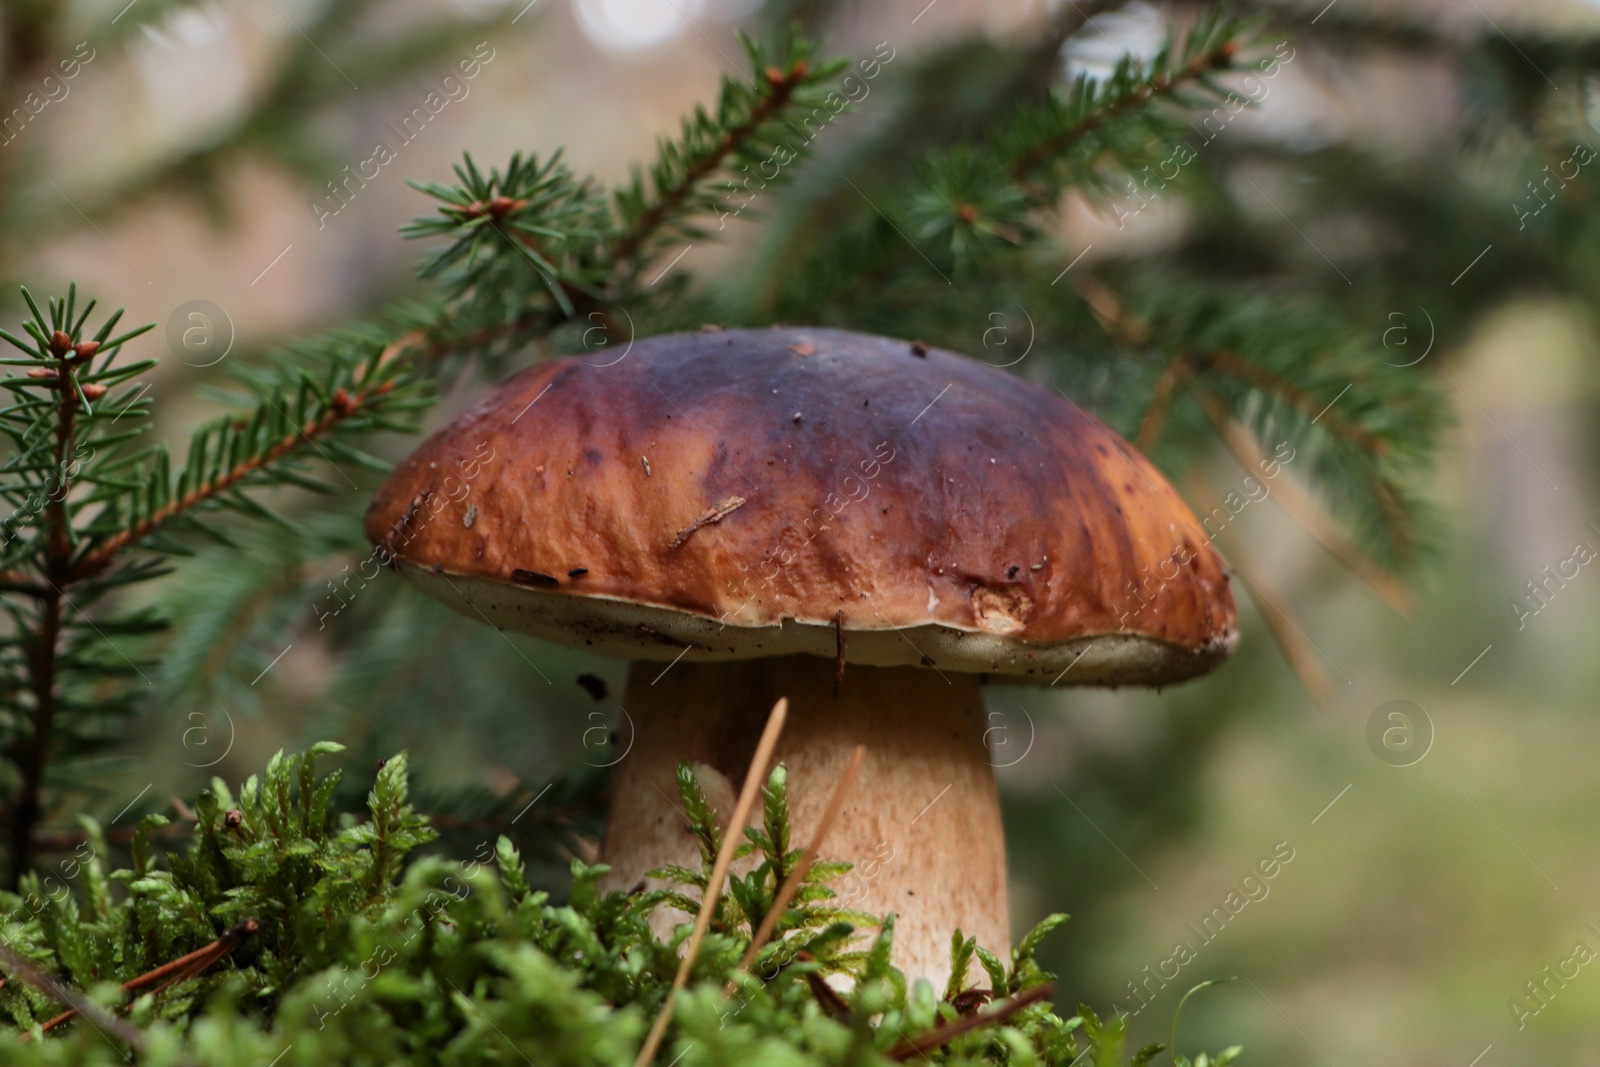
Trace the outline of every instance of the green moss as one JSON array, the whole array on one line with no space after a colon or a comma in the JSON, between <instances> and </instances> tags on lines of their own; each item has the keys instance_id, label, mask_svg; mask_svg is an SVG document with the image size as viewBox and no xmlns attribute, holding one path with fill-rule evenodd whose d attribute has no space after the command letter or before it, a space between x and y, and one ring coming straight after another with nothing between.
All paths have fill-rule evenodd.
<instances>
[{"instance_id":1,"label":"green moss","mask_svg":"<svg viewBox=\"0 0 1600 1067\"><path fill-rule=\"evenodd\" d=\"M14 952L132 1022L144 1036L132 1059L150 1065L443 1064L631 1065L672 984L687 922L665 943L652 936L647 919L654 908L674 904L694 910L720 840L709 809L687 767L680 772L680 794L702 846L703 867L666 872L681 888L625 894L598 890L605 868L574 861L572 889L563 905L525 884L522 860L507 839L468 862L410 854L434 835L408 802L405 756L388 760L378 771L364 818L328 813L338 774L318 775L317 761L340 747L321 743L300 757L277 756L234 797L220 780L194 801L196 820L187 848L156 864L149 838L160 816L141 822L128 868L106 872L107 847L98 826L85 822L86 842L54 883L30 875L19 894L4 894L4 941ZM867 1065L891 1062L885 1052L958 1017L952 1002L982 1000L955 980L939 995L924 981L910 986L888 960L894 923L837 909L826 883L848 869L843 863L817 863L749 972L736 965L800 850L791 849L783 767L768 780L761 828L748 830L739 854L759 856L755 869L727 884L656 1063L682 1065ZM928 1057L947 1064L1126 1064L1122 1026L1086 1010L1064 1019L1043 1000L956 1037ZM64 1006L14 976L0 990L0 1010L33 1033L27 1043L0 1037L0 1062L110 1064L127 1062L125 1047L93 1022L75 1020L44 1035L37 1028ZM1058 915L1021 940L1004 961L956 931L951 960L980 959L996 999L1023 993L1050 981L1031 955ZM202 972L160 989L152 981L130 996L114 987L230 933L233 949ZM848 976L850 991L824 1005L815 986L827 975ZM878 930L865 949L850 935L865 926ZM1133 1064L1149 1062L1156 1045L1132 1055ZM1195 1064L1228 1063L1237 1050Z\"/></svg>"}]
</instances>

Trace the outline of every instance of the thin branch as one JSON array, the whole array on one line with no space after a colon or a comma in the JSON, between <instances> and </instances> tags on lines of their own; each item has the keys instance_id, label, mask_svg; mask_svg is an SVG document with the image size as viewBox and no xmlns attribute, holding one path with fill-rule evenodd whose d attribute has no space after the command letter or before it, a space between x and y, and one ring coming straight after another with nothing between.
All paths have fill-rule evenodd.
<instances>
[{"instance_id":1,"label":"thin branch","mask_svg":"<svg viewBox=\"0 0 1600 1067\"><path fill-rule=\"evenodd\" d=\"M1163 74L1149 79L1126 95L1093 112L1055 135L1042 140L1011 164L1011 173L1014 180L1023 181L1082 137L1120 116L1143 106L1150 101L1171 95L1184 85L1214 71L1227 69L1240 48L1236 40L1228 39L1196 56L1177 73L1170 75Z\"/></svg>"},{"instance_id":2,"label":"thin branch","mask_svg":"<svg viewBox=\"0 0 1600 1067\"><path fill-rule=\"evenodd\" d=\"M1239 538L1235 538L1228 551L1229 563L1244 578L1247 590L1289 665L1318 706L1323 706L1332 694L1332 685L1317 656L1291 617L1279 605L1284 602L1282 595L1273 595L1269 584L1255 565ZM1189 480L1191 498L1199 502L1217 500L1217 494L1204 475L1195 470Z\"/></svg>"},{"instance_id":3,"label":"thin branch","mask_svg":"<svg viewBox=\"0 0 1600 1067\"><path fill-rule=\"evenodd\" d=\"M1205 369L1218 371L1241 380L1267 393L1281 398L1307 419L1316 419L1321 414L1321 423L1337 436L1344 436L1356 443L1361 449L1375 456L1382 456L1387 450L1387 445L1382 439L1332 412L1324 412L1326 401L1310 394L1294 384L1247 361L1234 352L1226 349L1205 354Z\"/></svg>"},{"instance_id":4,"label":"thin branch","mask_svg":"<svg viewBox=\"0 0 1600 1067\"><path fill-rule=\"evenodd\" d=\"M678 207L690 196L698 182L712 173L768 120L787 104L808 70L805 61L797 61L786 74L770 68L764 75L771 90L752 110L746 122L727 131L716 147L687 169L679 182L671 188L662 192L657 203L638 218L631 230L615 239L612 248L613 263L622 263L632 258L652 235L671 218Z\"/></svg>"},{"instance_id":5,"label":"thin branch","mask_svg":"<svg viewBox=\"0 0 1600 1067\"><path fill-rule=\"evenodd\" d=\"M1379 566L1355 546L1326 514L1285 472L1276 484L1274 496L1280 506L1332 555L1361 579L1392 609L1407 619L1414 617L1415 605L1410 592L1398 577ZM1196 394L1221 438L1239 464L1248 471L1264 470L1271 462L1253 436L1229 413L1220 397L1202 386Z\"/></svg>"},{"instance_id":6,"label":"thin branch","mask_svg":"<svg viewBox=\"0 0 1600 1067\"><path fill-rule=\"evenodd\" d=\"M1162 424L1174 398L1177 386L1190 375L1192 367L1185 353L1178 353L1160 376L1154 386L1150 403L1141 421L1135 443L1140 451L1149 454L1158 443Z\"/></svg>"},{"instance_id":7,"label":"thin branch","mask_svg":"<svg viewBox=\"0 0 1600 1067\"><path fill-rule=\"evenodd\" d=\"M1025 1008L1054 994L1056 984L1048 982L1017 995L987 1013L976 1012L958 1017L916 1038L903 1041L882 1054L891 1060L904 1061L920 1055L926 1058L927 1053L944 1045L959 1036L975 1029L1000 1023Z\"/></svg>"},{"instance_id":8,"label":"thin branch","mask_svg":"<svg viewBox=\"0 0 1600 1067\"><path fill-rule=\"evenodd\" d=\"M348 397L344 403L335 404L319 419L297 427L264 452L241 461L220 478L195 488L185 495L152 512L145 520L108 538L78 561L70 570L70 581L79 581L98 574L111 564L122 550L152 535L168 522L231 488L249 475L265 470L283 457L314 445L315 440L356 413L364 402L387 390L383 384Z\"/></svg>"},{"instance_id":9,"label":"thin branch","mask_svg":"<svg viewBox=\"0 0 1600 1067\"><path fill-rule=\"evenodd\" d=\"M259 922L250 918L226 930L218 939L203 947L159 966L119 985L123 992L130 992L165 978L169 979L152 991L152 995L182 981L194 977L230 953L238 943L259 930ZM80 1014L80 1006L75 1005L41 1025L41 1031L48 1032L66 1023ZM21 1040L27 1040L29 1035L24 1034Z\"/></svg>"},{"instance_id":10,"label":"thin branch","mask_svg":"<svg viewBox=\"0 0 1600 1067\"><path fill-rule=\"evenodd\" d=\"M80 993L60 983L18 955L4 942L0 940L0 966L46 995L72 1006L103 1033L114 1036L135 1049L142 1049L145 1041L143 1033L136 1028L89 1000Z\"/></svg>"},{"instance_id":11,"label":"thin branch","mask_svg":"<svg viewBox=\"0 0 1600 1067\"><path fill-rule=\"evenodd\" d=\"M1285 401L1303 417L1320 424L1332 436L1342 438L1375 458L1381 458L1388 450L1387 442L1364 428L1328 410L1325 401L1250 363L1232 351L1222 350L1205 355L1204 368L1232 376ZM1394 546L1397 558L1408 561L1415 554L1415 546L1408 527L1406 509L1390 485L1374 477L1369 484L1382 517L1383 524Z\"/></svg>"}]
</instances>

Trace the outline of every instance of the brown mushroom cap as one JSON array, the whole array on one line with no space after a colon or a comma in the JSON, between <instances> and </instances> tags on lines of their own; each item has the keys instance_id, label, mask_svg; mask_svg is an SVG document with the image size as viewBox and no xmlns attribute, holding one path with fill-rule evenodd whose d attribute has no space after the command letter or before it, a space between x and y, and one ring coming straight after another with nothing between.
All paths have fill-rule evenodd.
<instances>
[{"instance_id":1,"label":"brown mushroom cap","mask_svg":"<svg viewBox=\"0 0 1600 1067\"><path fill-rule=\"evenodd\" d=\"M1225 567L1194 515L1161 474L1106 426L1057 393L970 358L901 341L820 327L670 334L638 342L622 357L576 357L540 364L514 376L421 445L375 497L366 518L366 534L430 593L473 618L622 658L717 660L800 653L834 656L841 638L849 661L879 666L918 665L1066 684L1165 684L1201 674L1228 656L1236 641L1236 616Z\"/></svg>"}]
</instances>

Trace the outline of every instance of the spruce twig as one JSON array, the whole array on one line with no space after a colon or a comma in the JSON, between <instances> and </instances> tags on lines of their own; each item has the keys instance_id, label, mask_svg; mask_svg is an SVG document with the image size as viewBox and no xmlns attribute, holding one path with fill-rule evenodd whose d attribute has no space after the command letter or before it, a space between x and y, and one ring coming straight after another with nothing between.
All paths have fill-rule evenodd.
<instances>
[{"instance_id":1,"label":"spruce twig","mask_svg":"<svg viewBox=\"0 0 1600 1067\"><path fill-rule=\"evenodd\" d=\"M1129 91L1109 100L1077 121L1038 143L1010 164L1011 176L1018 181L1026 181L1040 169L1084 137L1122 116L1139 110L1160 99L1169 98L1188 84L1228 68L1239 51L1239 43L1231 36L1196 54L1176 72L1157 72Z\"/></svg>"},{"instance_id":2,"label":"spruce twig","mask_svg":"<svg viewBox=\"0 0 1600 1067\"><path fill-rule=\"evenodd\" d=\"M241 461L216 478L195 486L192 490L151 513L139 522L107 538L70 568L69 581L79 581L97 575L109 567L122 551L156 534L171 521L226 493L250 476L265 471L287 457L314 448L340 424L354 416L366 402L389 391L394 383L385 381L352 395L341 389L334 396L328 410L315 420L298 426L262 451Z\"/></svg>"}]
</instances>

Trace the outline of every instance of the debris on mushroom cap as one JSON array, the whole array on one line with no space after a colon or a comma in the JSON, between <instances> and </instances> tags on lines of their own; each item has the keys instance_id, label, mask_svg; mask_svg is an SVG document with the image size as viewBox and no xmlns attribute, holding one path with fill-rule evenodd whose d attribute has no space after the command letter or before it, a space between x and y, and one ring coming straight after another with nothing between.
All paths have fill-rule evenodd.
<instances>
[{"instance_id":1,"label":"debris on mushroom cap","mask_svg":"<svg viewBox=\"0 0 1600 1067\"><path fill-rule=\"evenodd\" d=\"M696 531L708 525L717 523L747 503L747 498L740 496L733 496L707 509L676 535L669 546L669 549L675 551Z\"/></svg>"},{"instance_id":2,"label":"debris on mushroom cap","mask_svg":"<svg viewBox=\"0 0 1600 1067\"><path fill-rule=\"evenodd\" d=\"M908 361L905 342L828 329L786 327L661 336L636 343L628 360L600 368L572 358L534 366L505 383L424 443L395 473L368 511L367 533L393 550L401 570L471 618L628 658L734 659L801 652L836 657L835 617L846 605L850 663L926 665L1048 684L1165 684L1203 673L1228 656L1236 640L1235 610L1223 562L1193 514L1159 472L1115 433L1064 397L979 361L933 348Z\"/></svg>"}]
</instances>

